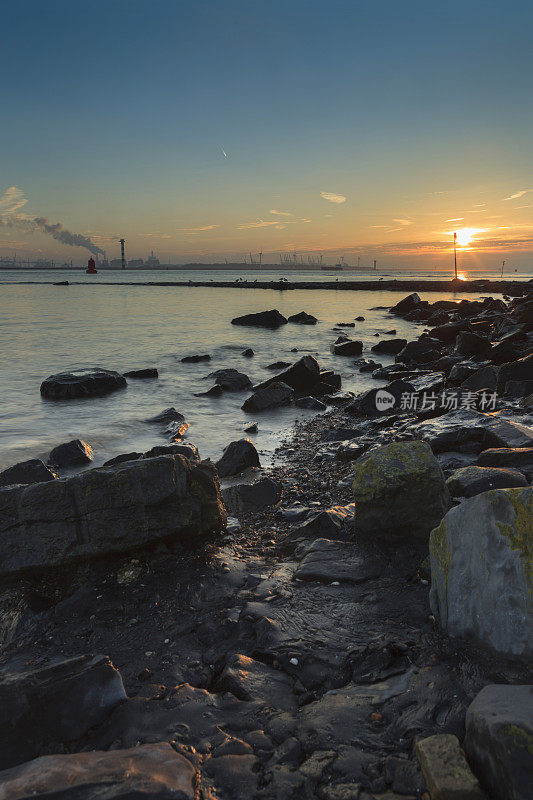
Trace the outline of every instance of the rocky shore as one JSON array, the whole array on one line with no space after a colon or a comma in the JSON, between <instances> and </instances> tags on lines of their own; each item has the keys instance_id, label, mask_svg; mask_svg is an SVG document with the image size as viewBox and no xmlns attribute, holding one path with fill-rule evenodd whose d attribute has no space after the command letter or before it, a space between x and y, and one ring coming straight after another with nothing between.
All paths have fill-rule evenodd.
<instances>
[{"instance_id":1,"label":"rocky shore","mask_svg":"<svg viewBox=\"0 0 533 800\"><path fill-rule=\"evenodd\" d=\"M134 798L388 800L422 797L434 800L527 800L533 778L533 606L533 296L506 286L508 298L429 302L413 293L391 309L391 333L367 354L345 332L323 343L341 358L387 382L357 397L341 389L339 376L307 355L253 387L228 370L212 374L216 387L247 392L243 405L260 415L262 409L293 403L321 403L325 411L297 426L279 447L272 467L264 470L250 440L232 441L214 466L182 439L184 416L170 408L153 419L170 427L176 442L145 453L128 453L108 465L58 479L58 461L21 463L0 474L0 691L1 697L0 798ZM45 391L59 384L62 398L79 396L80 377L63 375L45 380ZM394 315L419 324L422 333L412 341L393 338ZM91 458L80 442L69 442L68 456ZM368 356L393 353L396 361L385 368ZM269 311L262 323L286 324L280 312ZM111 392L122 382L99 371ZM83 386L95 386L94 376L83 375Z\"/></svg>"}]
</instances>

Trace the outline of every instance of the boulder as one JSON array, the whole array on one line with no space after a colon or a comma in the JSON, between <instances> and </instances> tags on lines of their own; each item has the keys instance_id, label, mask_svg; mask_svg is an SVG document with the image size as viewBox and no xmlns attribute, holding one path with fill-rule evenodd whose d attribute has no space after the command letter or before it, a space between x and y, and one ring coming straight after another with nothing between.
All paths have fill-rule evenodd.
<instances>
[{"instance_id":1,"label":"boulder","mask_svg":"<svg viewBox=\"0 0 533 800\"><path fill-rule=\"evenodd\" d=\"M126 377L137 379L149 379L158 378L158 369L154 367L152 368L148 368L133 370L124 373L124 377L128 378Z\"/></svg>"},{"instance_id":2,"label":"boulder","mask_svg":"<svg viewBox=\"0 0 533 800\"><path fill-rule=\"evenodd\" d=\"M489 467L497 467L515 469L519 470L530 477L533 476L533 448L527 448L515 447L513 448L490 448L480 452L477 460L478 466Z\"/></svg>"},{"instance_id":3,"label":"boulder","mask_svg":"<svg viewBox=\"0 0 533 800\"><path fill-rule=\"evenodd\" d=\"M507 383L511 381L524 381L532 379L533 369L533 353L530 354L518 360L511 362L502 364L499 369L498 378L498 383L497 388L499 393L505 393Z\"/></svg>"},{"instance_id":4,"label":"boulder","mask_svg":"<svg viewBox=\"0 0 533 800\"><path fill-rule=\"evenodd\" d=\"M431 334L432 338L435 338L443 342L449 343L455 340L459 333L470 330L470 323L462 320L458 322L445 323L432 329Z\"/></svg>"},{"instance_id":5,"label":"boulder","mask_svg":"<svg viewBox=\"0 0 533 800\"><path fill-rule=\"evenodd\" d=\"M294 576L296 580L317 581L327 583L338 582L358 584L377 578L381 575L384 566L376 559L369 558L367 554L361 554L353 543L334 541L328 539L320 538L315 540L306 549Z\"/></svg>"},{"instance_id":6,"label":"boulder","mask_svg":"<svg viewBox=\"0 0 533 800\"><path fill-rule=\"evenodd\" d=\"M222 494L226 508L232 513L247 512L259 510L269 506L273 506L280 500L282 492L282 484L278 481L268 477L264 477L251 484L239 484L230 486L223 490Z\"/></svg>"},{"instance_id":7,"label":"boulder","mask_svg":"<svg viewBox=\"0 0 533 800\"><path fill-rule=\"evenodd\" d=\"M415 746L416 753L432 800L484 800L485 796L467 762L464 754L460 747L457 737L451 734L437 734L418 741Z\"/></svg>"},{"instance_id":8,"label":"boulder","mask_svg":"<svg viewBox=\"0 0 533 800\"><path fill-rule=\"evenodd\" d=\"M309 396L306 396L295 399L295 407L302 408L317 411L324 411L327 409L327 405L321 401L313 397Z\"/></svg>"},{"instance_id":9,"label":"boulder","mask_svg":"<svg viewBox=\"0 0 533 800\"><path fill-rule=\"evenodd\" d=\"M355 521L356 534L398 533L409 538L425 538L449 509L451 501L442 470L427 443L415 442L394 442L364 454L355 462L353 487L356 508Z\"/></svg>"},{"instance_id":10,"label":"boulder","mask_svg":"<svg viewBox=\"0 0 533 800\"><path fill-rule=\"evenodd\" d=\"M292 388L295 392L302 393L314 388L322 376L318 362L313 356L307 355L301 358L286 370L270 378L254 387L256 391L264 389L280 382L287 385Z\"/></svg>"},{"instance_id":11,"label":"boulder","mask_svg":"<svg viewBox=\"0 0 533 800\"><path fill-rule=\"evenodd\" d=\"M423 364L435 361L440 356L440 351L435 342L427 339L420 339L407 343L398 353L395 360L398 362L407 363Z\"/></svg>"},{"instance_id":12,"label":"boulder","mask_svg":"<svg viewBox=\"0 0 533 800\"><path fill-rule=\"evenodd\" d=\"M16 484L31 484L49 481L56 479L57 474L39 459L31 459L24 462L20 462L0 472L0 487Z\"/></svg>"},{"instance_id":13,"label":"boulder","mask_svg":"<svg viewBox=\"0 0 533 800\"><path fill-rule=\"evenodd\" d=\"M354 508L353 503L346 506L336 506L318 512L309 517L306 521L295 530L293 534L293 538L305 537L310 538L325 537L329 539L339 538L340 534L347 525L353 522Z\"/></svg>"},{"instance_id":14,"label":"boulder","mask_svg":"<svg viewBox=\"0 0 533 800\"><path fill-rule=\"evenodd\" d=\"M506 382L505 389L505 396L524 398L530 396L533 392L533 380L518 381L513 380Z\"/></svg>"},{"instance_id":15,"label":"boulder","mask_svg":"<svg viewBox=\"0 0 533 800\"><path fill-rule=\"evenodd\" d=\"M173 407L169 407L158 414L157 415L146 420L147 423L152 423L157 424L168 425L172 423L181 423L185 421L185 417Z\"/></svg>"},{"instance_id":16,"label":"boulder","mask_svg":"<svg viewBox=\"0 0 533 800\"><path fill-rule=\"evenodd\" d=\"M231 321L232 324L242 326L255 326L273 329L280 327L282 325L287 324L287 319L277 310L270 310L261 312L249 314L234 318Z\"/></svg>"},{"instance_id":17,"label":"boulder","mask_svg":"<svg viewBox=\"0 0 533 800\"><path fill-rule=\"evenodd\" d=\"M292 365L291 364L290 362L282 361L280 360L267 365L266 369L274 371L279 371L280 369L284 369Z\"/></svg>"},{"instance_id":18,"label":"boulder","mask_svg":"<svg viewBox=\"0 0 533 800\"><path fill-rule=\"evenodd\" d=\"M348 413L357 414L363 414L369 416L374 416L383 413L387 413L393 410L398 411L401 407L401 399L404 394L412 395L415 391L414 387L410 382L398 379L383 387L369 390L355 399L347 408Z\"/></svg>"},{"instance_id":19,"label":"boulder","mask_svg":"<svg viewBox=\"0 0 533 800\"><path fill-rule=\"evenodd\" d=\"M508 362L513 362L519 359L520 355L519 349L510 341L502 341L493 345L488 355L488 357L493 364L497 365L501 365Z\"/></svg>"},{"instance_id":20,"label":"boulder","mask_svg":"<svg viewBox=\"0 0 533 800\"><path fill-rule=\"evenodd\" d=\"M390 355L396 355L402 351L407 344L407 339L391 339L387 340L382 340L370 348L373 352L382 353Z\"/></svg>"},{"instance_id":21,"label":"boulder","mask_svg":"<svg viewBox=\"0 0 533 800\"><path fill-rule=\"evenodd\" d=\"M455 346L455 351L463 356L468 358L473 357L478 357L483 358L488 354L491 348L489 340L484 337L469 331L463 331L457 336Z\"/></svg>"},{"instance_id":22,"label":"boulder","mask_svg":"<svg viewBox=\"0 0 533 800\"><path fill-rule=\"evenodd\" d=\"M292 315L288 317L288 322L292 323L308 325L314 325L318 323L318 319L312 315L302 311L302 312Z\"/></svg>"},{"instance_id":23,"label":"boulder","mask_svg":"<svg viewBox=\"0 0 533 800\"><path fill-rule=\"evenodd\" d=\"M382 366L382 364L371 359L362 358L354 362L354 366L358 367L360 373L374 372L376 369L380 369Z\"/></svg>"},{"instance_id":24,"label":"boulder","mask_svg":"<svg viewBox=\"0 0 533 800\"><path fill-rule=\"evenodd\" d=\"M468 708L466 716L466 734L464 744L468 758L488 793L500 800L530 800L533 781L533 685L509 685L497 684L486 686L482 689Z\"/></svg>"},{"instance_id":25,"label":"boulder","mask_svg":"<svg viewBox=\"0 0 533 800\"><path fill-rule=\"evenodd\" d=\"M448 512L438 527L430 533L430 550L432 583L430 601L433 612L448 635L472 638L505 655L525 658L533 656L533 489L529 487L494 490L470 498Z\"/></svg>"},{"instance_id":26,"label":"boulder","mask_svg":"<svg viewBox=\"0 0 533 800\"><path fill-rule=\"evenodd\" d=\"M244 350L241 355L248 358L253 357L255 354L253 350L254 349L248 348Z\"/></svg>"},{"instance_id":27,"label":"boulder","mask_svg":"<svg viewBox=\"0 0 533 800\"><path fill-rule=\"evenodd\" d=\"M215 384L209 389L203 392L195 393L194 397L220 397L225 392L222 386Z\"/></svg>"},{"instance_id":28,"label":"boulder","mask_svg":"<svg viewBox=\"0 0 533 800\"><path fill-rule=\"evenodd\" d=\"M500 437L491 433L491 428L495 426L495 419L488 415L465 409L460 409L455 411L449 411L437 419L416 424L412 430L414 435L427 441L435 454L452 451L477 454L491 445L495 446L501 443Z\"/></svg>"},{"instance_id":29,"label":"boulder","mask_svg":"<svg viewBox=\"0 0 533 800\"><path fill-rule=\"evenodd\" d=\"M51 399L73 399L93 397L106 395L127 386L126 378L115 371L93 368L79 369L74 372L65 372L52 375L43 381L40 387L41 396Z\"/></svg>"},{"instance_id":30,"label":"boulder","mask_svg":"<svg viewBox=\"0 0 533 800\"><path fill-rule=\"evenodd\" d=\"M283 382L279 381L257 390L245 401L241 407L245 412L257 412L276 407L290 404L295 396L292 387Z\"/></svg>"},{"instance_id":31,"label":"boulder","mask_svg":"<svg viewBox=\"0 0 533 800\"><path fill-rule=\"evenodd\" d=\"M221 458L216 463L216 468L220 477L226 477L238 474L250 467L260 467L259 457L256 448L249 439L241 439L230 443L224 450Z\"/></svg>"},{"instance_id":32,"label":"boulder","mask_svg":"<svg viewBox=\"0 0 533 800\"><path fill-rule=\"evenodd\" d=\"M134 461L139 459L143 457L143 453L134 451L129 453L120 454L106 461L102 466L107 467L126 462L130 461Z\"/></svg>"},{"instance_id":33,"label":"boulder","mask_svg":"<svg viewBox=\"0 0 533 800\"><path fill-rule=\"evenodd\" d=\"M115 466L92 469L68 478L26 486L0 488L0 576L66 565L80 559L127 551L164 540L178 539L190 542L213 531L224 527L226 518L216 471L210 460L196 464L179 455L166 455L161 457L129 461Z\"/></svg>"},{"instance_id":34,"label":"boulder","mask_svg":"<svg viewBox=\"0 0 533 800\"><path fill-rule=\"evenodd\" d=\"M523 474L517 470L488 467L482 467L473 465L461 468L455 471L446 481L450 494L454 497L472 497L486 491L493 489L520 487L526 487L528 483Z\"/></svg>"},{"instance_id":35,"label":"boulder","mask_svg":"<svg viewBox=\"0 0 533 800\"><path fill-rule=\"evenodd\" d=\"M230 368L215 371L210 373L206 378L214 379L216 385L219 385L224 391L241 391L249 389L252 387L252 383L250 379L246 374L242 373L235 369Z\"/></svg>"},{"instance_id":36,"label":"boulder","mask_svg":"<svg viewBox=\"0 0 533 800\"><path fill-rule=\"evenodd\" d=\"M420 305L421 301L420 296L416 293L412 293L400 301L394 306L389 309L390 313L392 313L401 316L415 309Z\"/></svg>"},{"instance_id":37,"label":"boulder","mask_svg":"<svg viewBox=\"0 0 533 800\"><path fill-rule=\"evenodd\" d=\"M211 356L208 354L194 354L196 355L185 356L179 360L183 363L199 363L205 361L211 360Z\"/></svg>"},{"instance_id":38,"label":"boulder","mask_svg":"<svg viewBox=\"0 0 533 800\"><path fill-rule=\"evenodd\" d=\"M47 460L49 464L59 468L69 468L86 464L92 462L92 456L93 450L89 445L81 440L77 439L60 445L56 447L50 452Z\"/></svg>"},{"instance_id":39,"label":"boulder","mask_svg":"<svg viewBox=\"0 0 533 800\"><path fill-rule=\"evenodd\" d=\"M233 693L240 701L261 701L271 708L281 709L287 711L295 711L297 706L297 700L292 690L293 682L291 678L281 670L277 670L260 662L243 655L237 654L227 657L224 668L214 683L215 691Z\"/></svg>"},{"instance_id":40,"label":"boulder","mask_svg":"<svg viewBox=\"0 0 533 800\"><path fill-rule=\"evenodd\" d=\"M200 458L198 449L193 443L182 443L184 442L165 445L156 445L142 455L142 459L148 459L160 456L167 455L179 454L192 461L199 462Z\"/></svg>"},{"instance_id":41,"label":"boulder","mask_svg":"<svg viewBox=\"0 0 533 800\"><path fill-rule=\"evenodd\" d=\"M18 669L3 667L0 673L0 739L0 769L6 769L38 755L42 746L50 742L66 743L79 739L92 727L101 723L114 707L127 699L121 676L106 655L83 655L63 660L56 660L43 666Z\"/></svg>"},{"instance_id":42,"label":"boulder","mask_svg":"<svg viewBox=\"0 0 533 800\"><path fill-rule=\"evenodd\" d=\"M65 800L128 800L194 800L196 796L195 783L195 770L190 761L173 749L168 742L145 744L131 749L88 752L42 756L0 774L0 800L28 800L32 798L59 798Z\"/></svg>"},{"instance_id":43,"label":"boulder","mask_svg":"<svg viewBox=\"0 0 533 800\"><path fill-rule=\"evenodd\" d=\"M496 390L498 378L498 369L491 365L489 365L470 373L460 384L462 389L473 390L480 390L485 389L491 391ZM450 379L452 376L450 373Z\"/></svg>"},{"instance_id":44,"label":"boulder","mask_svg":"<svg viewBox=\"0 0 533 800\"><path fill-rule=\"evenodd\" d=\"M363 348L363 343L359 341L348 340L331 346L331 351L334 355L345 356L356 356L361 355Z\"/></svg>"}]
</instances>

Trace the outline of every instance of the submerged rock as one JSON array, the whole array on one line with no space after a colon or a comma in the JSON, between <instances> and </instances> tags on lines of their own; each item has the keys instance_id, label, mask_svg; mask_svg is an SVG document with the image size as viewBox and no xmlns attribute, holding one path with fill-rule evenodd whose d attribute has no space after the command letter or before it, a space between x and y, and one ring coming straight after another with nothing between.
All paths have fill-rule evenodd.
<instances>
[{"instance_id":1,"label":"submerged rock","mask_svg":"<svg viewBox=\"0 0 533 800\"><path fill-rule=\"evenodd\" d=\"M363 344L361 341L349 340L333 344L330 349L334 355L345 356L356 356L361 355L363 348Z\"/></svg>"},{"instance_id":2,"label":"submerged rock","mask_svg":"<svg viewBox=\"0 0 533 800\"><path fill-rule=\"evenodd\" d=\"M31 484L50 481L58 477L55 472L46 465L39 459L31 459L24 462L20 462L0 472L0 487L17 484Z\"/></svg>"},{"instance_id":3,"label":"submerged rock","mask_svg":"<svg viewBox=\"0 0 533 800\"><path fill-rule=\"evenodd\" d=\"M292 323L308 325L317 325L318 319L312 315L306 312L302 311L302 312L292 315L288 317L288 322Z\"/></svg>"},{"instance_id":4,"label":"submerged rock","mask_svg":"<svg viewBox=\"0 0 533 800\"><path fill-rule=\"evenodd\" d=\"M77 439L57 446L51 451L48 457L48 463L56 467L63 468L68 468L86 464L92 462L92 456L93 450L89 445L81 440Z\"/></svg>"},{"instance_id":5,"label":"submerged rock","mask_svg":"<svg viewBox=\"0 0 533 800\"><path fill-rule=\"evenodd\" d=\"M529 487L489 491L465 501L459 506L450 510L439 525L430 534L430 548L432 583L430 598L431 606L441 625L449 635L473 638L505 655L527 657L533 655L533 489Z\"/></svg>"},{"instance_id":6,"label":"submerged rock","mask_svg":"<svg viewBox=\"0 0 533 800\"><path fill-rule=\"evenodd\" d=\"M249 439L241 439L230 443L223 451L223 455L215 465L220 477L226 477L238 474L250 467L260 467L259 457L256 448Z\"/></svg>"},{"instance_id":7,"label":"submerged rock","mask_svg":"<svg viewBox=\"0 0 533 800\"><path fill-rule=\"evenodd\" d=\"M277 381L263 388L257 390L245 401L241 407L245 412L259 412L267 409L290 404L295 396L292 387L281 381Z\"/></svg>"},{"instance_id":8,"label":"submerged rock","mask_svg":"<svg viewBox=\"0 0 533 800\"><path fill-rule=\"evenodd\" d=\"M356 533L370 534L389 533L418 538L427 536L448 510L451 503L442 470L427 443L413 441L391 443L363 455L355 462L353 487L356 507L355 522Z\"/></svg>"},{"instance_id":9,"label":"submerged rock","mask_svg":"<svg viewBox=\"0 0 533 800\"><path fill-rule=\"evenodd\" d=\"M75 399L106 395L127 386L126 378L115 371L93 368L88 368L70 372L59 373L50 376L41 383L40 392L43 397L54 399Z\"/></svg>"},{"instance_id":10,"label":"submerged rock","mask_svg":"<svg viewBox=\"0 0 533 800\"><path fill-rule=\"evenodd\" d=\"M224 527L226 518L214 465L208 461L195 464L178 454L127 462L116 466L92 469L69 478L26 486L9 487L0 490L0 575L67 565L79 559L126 551L166 539L178 539L190 541Z\"/></svg>"},{"instance_id":11,"label":"submerged rock","mask_svg":"<svg viewBox=\"0 0 533 800\"><path fill-rule=\"evenodd\" d=\"M211 356L208 354L194 354L196 355L186 356L180 359L182 363L197 363L205 361L211 360Z\"/></svg>"},{"instance_id":12,"label":"submerged rock","mask_svg":"<svg viewBox=\"0 0 533 800\"><path fill-rule=\"evenodd\" d=\"M533 685L496 685L484 686L467 710L466 723L465 750L484 787L490 795L505 800L530 800L533 777Z\"/></svg>"},{"instance_id":13,"label":"submerged rock","mask_svg":"<svg viewBox=\"0 0 533 800\"><path fill-rule=\"evenodd\" d=\"M407 344L407 339L392 339L388 340L382 340L370 348L374 352L392 355L396 355L402 351Z\"/></svg>"},{"instance_id":14,"label":"submerged rock","mask_svg":"<svg viewBox=\"0 0 533 800\"><path fill-rule=\"evenodd\" d=\"M148 368L133 370L124 373L124 377L128 377L136 379L149 379L158 378L158 369L155 367L151 368Z\"/></svg>"},{"instance_id":15,"label":"submerged rock","mask_svg":"<svg viewBox=\"0 0 533 800\"><path fill-rule=\"evenodd\" d=\"M233 368L228 368L226 369L222 369L209 373L208 378L214 379L216 385L220 386L225 391L241 391L246 390L252 387L252 383L249 377L245 374Z\"/></svg>"},{"instance_id":16,"label":"submerged rock","mask_svg":"<svg viewBox=\"0 0 533 800\"><path fill-rule=\"evenodd\" d=\"M287 320L277 309L249 314L231 319L231 323L235 325L246 326L256 326L274 329L279 327L282 325L287 324Z\"/></svg>"},{"instance_id":17,"label":"submerged rock","mask_svg":"<svg viewBox=\"0 0 533 800\"><path fill-rule=\"evenodd\" d=\"M181 423L185 421L185 417L173 407L165 409L155 416L146 420L147 423L162 424L167 425L174 422Z\"/></svg>"}]
</instances>

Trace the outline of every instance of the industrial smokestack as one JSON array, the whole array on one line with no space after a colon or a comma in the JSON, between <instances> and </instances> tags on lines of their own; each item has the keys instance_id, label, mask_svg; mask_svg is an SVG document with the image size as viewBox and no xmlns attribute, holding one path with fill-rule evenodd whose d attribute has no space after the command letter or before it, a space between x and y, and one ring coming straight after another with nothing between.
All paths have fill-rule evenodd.
<instances>
[{"instance_id":1,"label":"industrial smokestack","mask_svg":"<svg viewBox=\"0 0 533 800\"><path fill-rule=\"evenodd\" d=\"M99 247L87 236L72 232L64 228L61 223L50 223L48 219L43 217L37 217L33 218L23 215L14 215L0 219L0 223L6 224L7 226L21 229L32 232L42 232L51 236L56 240L68 246L73 246L86 248L94 255L102 254L104 251Z\"/></svg>"},{"instance_id":2,"label":"industrial smokestack","mask_svg":"<svg viewBox=\"0 0 533 800\"><path fill-rule=\"evenodd\" d=\"M121 237L120 241L121 247L121 267L123 271L126 267L125 254L124 244L125 246L125 239Z\"/></svg>"}]
</instances>

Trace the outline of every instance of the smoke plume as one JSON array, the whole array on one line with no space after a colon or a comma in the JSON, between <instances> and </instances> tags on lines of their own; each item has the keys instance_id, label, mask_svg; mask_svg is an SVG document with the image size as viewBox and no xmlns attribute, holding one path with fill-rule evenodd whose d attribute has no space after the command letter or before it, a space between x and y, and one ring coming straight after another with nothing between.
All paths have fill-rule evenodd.
<instances>
[{"instance_id":1,"label":"smoke plume","mask_svg":"<svg viewBox=\"0 0 533 800\"><path fill-rule=\"evenodd\" d=\"M81 234L74 233L64 228L61 223L50 224L47 218L41 217L37 217L30 221L35 227L50 235L55 239L66 245L87 248L93 255L104 254L104 251L92 242L90 238Z\"/></svg>"}]
</instances>

